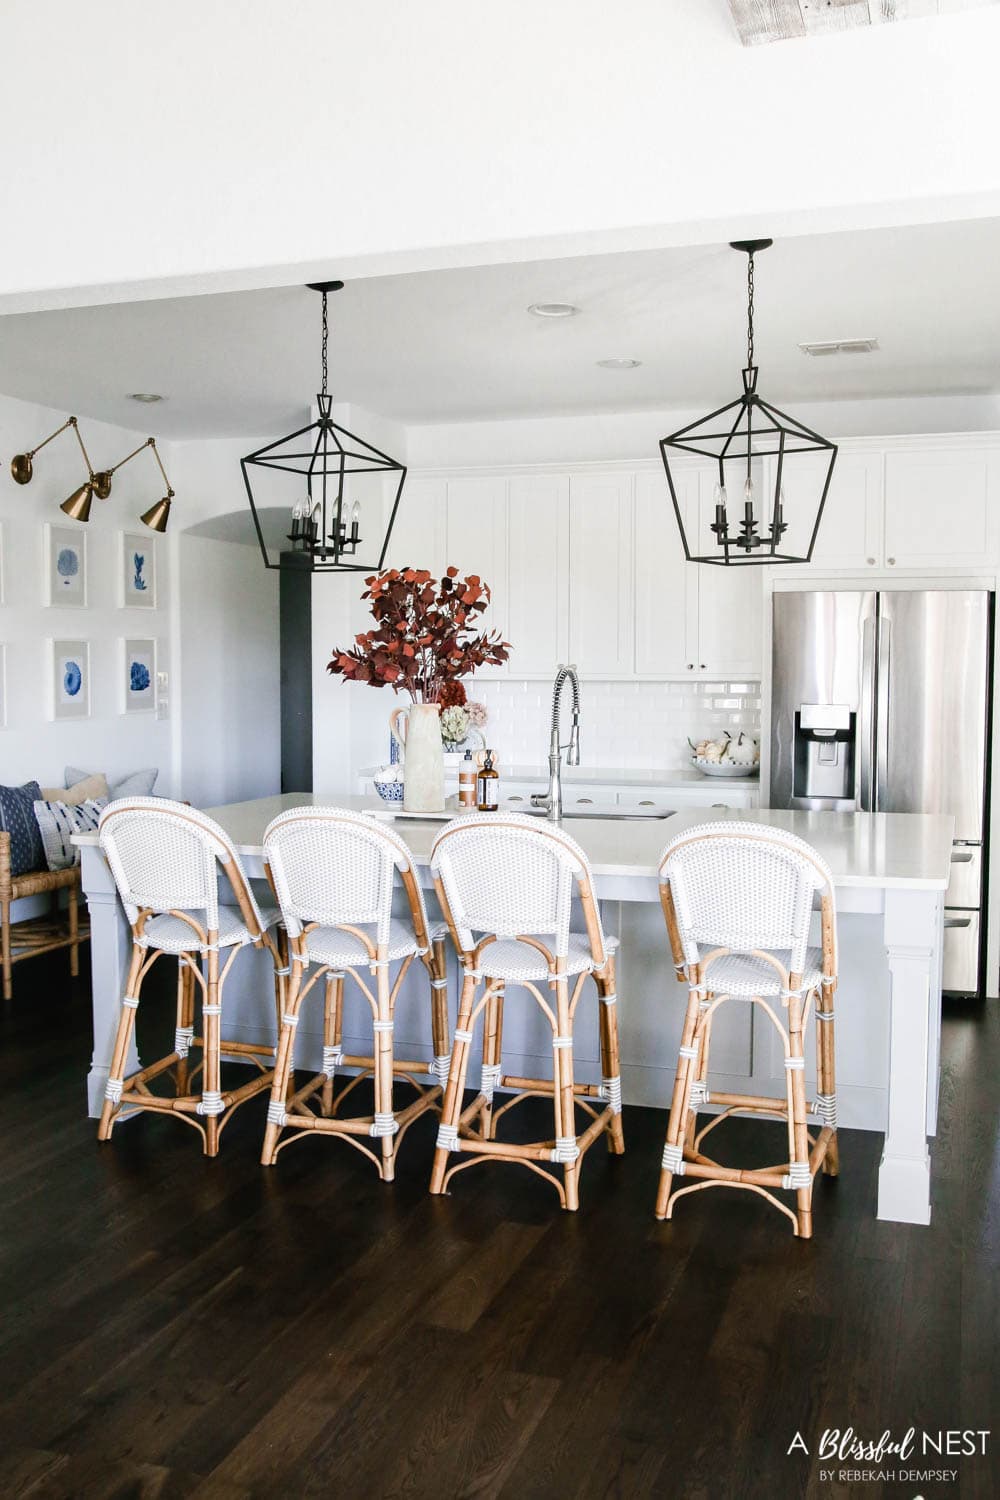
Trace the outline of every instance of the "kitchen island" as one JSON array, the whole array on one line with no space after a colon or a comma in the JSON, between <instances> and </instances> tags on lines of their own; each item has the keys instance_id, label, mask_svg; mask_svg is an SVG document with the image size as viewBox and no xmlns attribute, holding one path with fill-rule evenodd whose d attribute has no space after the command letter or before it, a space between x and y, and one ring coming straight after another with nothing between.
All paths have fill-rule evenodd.
<instances>
[{"instance_id":1,"label":"kitchen island","mask_svg":"<svg viewBox=\"0 0 1000 1500\"><path fill-rule=\"evenodd\" d=\"M764 810L740 813L744 819L786 829L809 842L831 866L838 910L840 980L836 1002L838 1099L841 1126L885 1131L885 1145L879 1171L877 1213L880 1218L921 1224L930 1220L930 1155L926 1139L936 1131L944 897L950 874L952 820L946 817L890 814L810 813ZM676 983L660 906L657 872L660 853L669 839L689 828L733 814L701 808L648 818L567 818L564 826L590 858L606 930L621 938L618 972L624 1101L661 1107L666 1121L686 994ZM81 835L84 886L91 917L95 1046L88 1083L90 1114L100 1113L129 954L130 934L109 870L93 835ZM725 1007L713 1033L712 1084L720 1090L760 1095L783 1093L783 1065L772 1030L750 1005ZM268 955L247 949L227 983L224 1033L231 1040L263 1042L274 1036L273 992ZM251 877L263 877L261 837L270 818L293 806L330 804L318 795L293 794L208 809L235 843ZM535 1004L517 1005L515 991L505 1008L504 1071L525 1075L551 1065L551 1049ZM426 978L414 972L401 992L397 1015L398 1036L409 1057L432 1058ZM374 798L350 797L337 803L392 819L411 851L421 884L430 886L428 855L441 820L411 818ZM596 1003L589 1023L583 1008L577 1024L576 1074L581 1081L600 1081ZM319 1067L322 1043L321 1009L307 1005L298 1030L296 1060L301 1067ZM345 1050L371 1050L370 1021L366 1040L360 1009L345 1014ZM450 955L451 1019L457 1004L457 965ZM140 1066L134 1051L126 1071Z\"/></svg>"}]
</instances>

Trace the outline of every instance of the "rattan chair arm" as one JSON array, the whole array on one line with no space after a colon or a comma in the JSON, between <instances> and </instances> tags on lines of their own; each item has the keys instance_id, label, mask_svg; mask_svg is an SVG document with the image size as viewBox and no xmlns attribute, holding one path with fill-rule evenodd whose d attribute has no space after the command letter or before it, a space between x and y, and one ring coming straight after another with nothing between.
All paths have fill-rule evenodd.
<instances>
[{"instance_id":1,"label":"rattan chair arm","mask_svg":"<svg viewBox=\"0 0 1000 1500\"><path fill-rule=\"evenodd\" d=\"M12 884L10 846L10 834L6 831L0 831L0 898L8 902L12 897Z\"/></svg>"}]
</instances>

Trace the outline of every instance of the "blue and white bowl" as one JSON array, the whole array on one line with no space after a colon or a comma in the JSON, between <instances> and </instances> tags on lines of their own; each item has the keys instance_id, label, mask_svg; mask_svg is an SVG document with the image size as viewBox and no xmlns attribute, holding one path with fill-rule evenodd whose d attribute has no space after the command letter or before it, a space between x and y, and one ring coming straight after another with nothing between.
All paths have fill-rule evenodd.
<instances>
[{"instance_id":1,"label":"blue and white bowl","mask_svg":"<svg viewBox=\"0 0 1000 1500\"><path fill-rule=\"evenodd\" d=\"M378 778L374 778L374 786L380 798L385 802L397 804L402 803L404 795L404 784L402 780L385 780Z\"/></svg>"}]
</instances>

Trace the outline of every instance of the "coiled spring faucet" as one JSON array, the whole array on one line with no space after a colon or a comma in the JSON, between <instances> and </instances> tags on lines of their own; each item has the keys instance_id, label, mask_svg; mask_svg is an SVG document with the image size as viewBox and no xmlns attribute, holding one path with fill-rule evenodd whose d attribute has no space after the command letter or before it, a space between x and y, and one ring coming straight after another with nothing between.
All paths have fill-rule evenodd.
<instances>
[{"instance_id":1,"label":"coiled spring faucet","mask_svg":"<svg viewBox=\"0 0 1000 1500\"><path fill-rule=\"evenodd\" d=\"M531 799L533 806L544 807L549 820L559 822L562 817L561 758L563 749L567 750L567 765L580 765L580 742L579 737L580 703L579 682L575 665L560 665L557 670L553 687L551 728L549 754L549 787L546 795L534 794ZM562 691L568 679L572 690L572 714L570 738L566 746L560 744L560 708Z\"/></svg>"}]
</instances>

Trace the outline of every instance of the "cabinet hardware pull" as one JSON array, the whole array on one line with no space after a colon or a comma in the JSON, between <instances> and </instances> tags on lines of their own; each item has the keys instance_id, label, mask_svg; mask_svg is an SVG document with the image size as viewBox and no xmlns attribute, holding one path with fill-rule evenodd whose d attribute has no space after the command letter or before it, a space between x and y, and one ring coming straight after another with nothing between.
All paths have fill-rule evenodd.
<instances>
[{"instance_id":1,"label":"cabinet hardware pull","mask_svg":"<svg viewBox=\"0 0 1000 1500\"><path fill-rule=\"evenodd\" d=\"M508 797L507 800L511 802L520 802L524 800L523 796L519 794L515 794Z\"/></svg>"},{"instance_id":2,"label":"cabinet hardware pull","mask_svg":"<svg viewBox=\"0 0 1000 1500\"><path fill-rule=\"evenodd\" d=\"M702 663L701 662L699 670L706 670L706 664Z\"/></svg>"},{"instance_id":3,"label":"cabinet hardware pull","mask_svg":"<svg viewBox=\"0 0 1000 1500\"><path fill-rule=\"evenodd\" d=\"M893 557L888 557L887 560L888 565L894 566L897 560Z\"/></svg>"},{"instance_id":4,"label":"cabinet hardware pull","mask_svg":"<svg viewBox=\"0 0 1000 1500\"><path fill-rule=\"evenodd\" d=\"M693 663L688 663L687 666L687 670L693 670Z\"/></svg>"},{"instance_id":5,"label":"cabinet hardware pull","mask_svg":"<svg viewBox=\"0 0 1000 1500\"><path fill-rule=\"evenodd\" d=\"M577 799L577 805L588 804L592 804L594 799L587 797L581 797Z\"/></svg>"},{"instance_id":6,"label":"cabinet hardware pull","mask_svg":"<svg viewBox=\"0 0 1000 1500\"><path fill-rule=\"evenodd\" d=\"M876 558L870 556L865 560L869 566L876 566Z\"/></svg>"},{"instance_id":7,"label":"cabinet hardware pull","mask_svg":"<svg viewBox=\"0 0 1000 1500\"><path fill-rule=\"evenodd\" d=\"M728 804L717 802L712 804L713 809L722 809L724 810L728 808Z\"/></svg>"},{"instance_id":8,"label":"cabinet hardware pull","mask_svg":"<svg viewBox=\"0 0 1000 1500\"><path fill-rule=\"evenodd\" d=\"M640 806L651 806L656 805L652 799L641 799L638 804Z\"/></svg>"}]
</instances>

